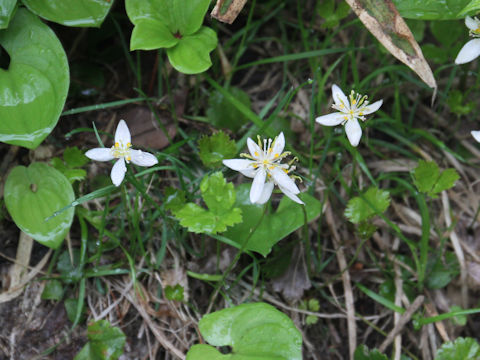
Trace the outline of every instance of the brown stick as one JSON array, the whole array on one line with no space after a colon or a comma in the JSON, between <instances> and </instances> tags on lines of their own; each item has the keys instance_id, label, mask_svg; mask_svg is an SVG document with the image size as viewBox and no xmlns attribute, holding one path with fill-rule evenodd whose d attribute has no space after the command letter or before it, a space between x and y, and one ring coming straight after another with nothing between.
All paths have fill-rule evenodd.
<instances>
[{"instance_id":1,"label":"brown stick","mask_svg":"<svg viewBox=\"0 0 480 360\"><path fill-rule=\"evenodd\" d=\"M218 0L214 8L211 13L211 16L215 18L220 21L231 24L233 23L238 15L245 5L247 0ZM230 1L230 4L226 4Z\"/></svg>"}]
</instances>

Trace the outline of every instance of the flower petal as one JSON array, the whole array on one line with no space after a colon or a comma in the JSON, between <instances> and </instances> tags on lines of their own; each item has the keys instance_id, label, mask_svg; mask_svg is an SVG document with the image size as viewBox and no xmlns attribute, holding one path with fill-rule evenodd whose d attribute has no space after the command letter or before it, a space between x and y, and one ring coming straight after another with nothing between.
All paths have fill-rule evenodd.
<instances>
[{"instance_id":1,"label":"flower petal","mask_svg":"<svg viewBox=\"0 0 480 360\"><path fill-rule=\"evenodd\" d=\"M266 173L264 169L260 168L257 172L252 183L251 189L250 192L250 202L255 203L259 200L262 193L265 185Z\"/></svg>"},{"instance_id":2,"label":"flower petal","mask_svg":"<svg viewBox=\"0 0 480 360\"><path fill-rule=\"evenodd\" d=\"M329 114L321 116L320 116L315 119L319 124L327 126L335 126L341 124L344 120L345 122L344 116L346 116L342 113L340 112L336 112L334 113Z\"/></svg>"},{"instance_id":3,"label":"flower petal","mask_svg":"<svg viewBox=\"0 0 480 360\"><path fill-rule=\"evenodd\" d=\"M455 60L455 64L463 64L469 62L473 60L480 55L480 39L477 38L469 41L464 45L457 56Z\"/></svg>"},{"instance_id":4,"label":"flower petal","mask_svg":"<svg viewBox=\"0 0 480 360\"><path fill-rule=\"evenodd\" d=\"M254 168L250 165L254 162L252 160L242 159L228 159L222 161L224 165L235 171L241 171L250 169Z\"/></svg>"},{"instance_id":5,"label":"flower petal","mask_svg":"<svg viewBox=\"0 0 480 360\"><path fill-rule=\"evenodd\" d=\"M272 153L271 154L274 160L276 158L275 154L278 154L279 157L283 152L285 145L285 138L283 132L281 132L275 139L272 149Z\"/></svg>"},{"instance_id":6,"label":"flower petal","mask_svg":"<svg viewBox=\"0 0 480 360\"><path fill-rule=\"evenodd\" d=\"M139 150L130 150L131 159L132 163L136 164L136 165L148 167L152 166L158 163L158 160L153 154Z\"/></svg>"},{"instance_id":7,"label":"flower petal","mask_svg":"<svg viewBox=\"0 0 480 360\"><path fill-rule=\"evenodd\" d=\"M131 137L130 132L126 123L124 120L120 120L120 121L116 129L115 136L115 143L118 143L123 145L124 146L131 143Z\"/></svg>"},{"instance_id":8,"label":"flower petal","mask_svg":"<svg viewBox=\"0 0 480 360\"><path fill-rule=\"evenodd\" d=\"M114 159L114 158L111 153L111 149L109 148L93 148L95 149L88 150L84 155L93 160L100 161L108 161Z\"/></svg>"},{"instance_id":9,"label":"flower petal","mask_svg":"<svg viewBox=\"0 0 480 360\"><path fill-rule=\"evenodd\" d=\"M295 202L299 204L304 205L304 203L299 197L282 186L279 185L279 189L288 197Z\"/></svg>"},{"instance_id":10,"label":"flower petal","mask_svg":"<svg viewBox=\"0 0 480 360\"><path fill-rule=\"evenodd\" d=\"M111 173L111 177L112 181L115 186L119 186L122 182L125 176L125 174L127 170L123 156L117 161L112 168Z\"/></svg>"},{"instance_id":11,"label":"flower petal","mask_svg":"<svg viewBox=\"0 0 480 360\"><path fill-rule=\"evenodd\" d=\"M252 168L251 169L239 170L239 172L245 176L250 178L254 178L257 172L257 170Z\"/></svg>"},{"instance_id":12,"label":"flower petal","mask_svg":"<svg viewBox=\"0 0 480 360\"><path fill-rule=\"evenodd\" d=\"M273 181L269 181L265 183L263 190L259 198L256 202L256 204L263 204L267 202L271 196L274 186L274 185Z\"/></svg>"},{"instance_id":13,"label":"flower petal","mask_svg":"<svg viewBox=\"0 0 480 360\"><path fill-rule=\"evenodd\" d=\"M332 87L332 96L334 101L336 105L340 105L342 104L345 106L349 106L350 104L348 99L343 92L340 87L335 84L333 84Z\"/></svg>"},{"instance_id":14,"label":"flower petal","mask_svg":"<svg viewBox=\"0 0 480 360\"><path fill-rule=\"evenodd\" d=\"M480 142L480 131L471 131L471 134L477 142Z\"/></svg>"},{"instance_id":15,"label":"flower petal","mask_svg":"<svg viewBox=\"0 0 480 360\"><path fill-rule=\"evenodd\" d=\"M251 138L248 138L247 141L247 145L250 153L253 158L258 159L260 155L263 151Z\"/></svg>"},{"instance_id":16,"label":"flower petal","mask_svg":"<svg viewBox=\"0 0 480 360\"><path fill-rule=\"evenodd\" d=\"M282 187L295 194L297 194L300 192L293 179L289 177L285 170L277 167L275 167L270 173L277 184Z\"/></svg>"},{"instance_id":17,"label":"flower petal","mask_svg":"<svg viewBox=\"0 0 480 360\"><path fill-rule=\"evenodd\" d=\"M478 20L469 16L468 15L465 19L465 25L471 30L475 30L479 27L480 23Z\"/></svg>"},{"instance_id":18,"label":"flower petal","mask_svg":"<svg viewBox=\"0 0 480 360\"><path fill-rule=\"evenodd\" d=\"M366 115L370 114L376 111L380 108L383 103L383 100L380 100L368 105L363 109L362 110L363 114Z\"/></svg>"},{"instance_id":19,"label":"flower petal","mask_svg":"<svg viewBox=\"0 0 480 360\"><path fill-rule=\"evenodd\" d=\"M362 134L362 130L360 124L359 124L357 119L350 119L345 125L345 129L348 139L350 142L352 146L356 147L359 143Z\"/></svg>"}]
</instances>

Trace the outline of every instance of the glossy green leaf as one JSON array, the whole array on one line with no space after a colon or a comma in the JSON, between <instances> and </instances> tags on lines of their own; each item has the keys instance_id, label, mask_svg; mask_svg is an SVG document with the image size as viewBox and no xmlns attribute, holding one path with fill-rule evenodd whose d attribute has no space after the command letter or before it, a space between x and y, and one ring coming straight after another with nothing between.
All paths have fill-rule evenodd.
<instances>
[{"instance_id":1,"label":"glossy green leaf","mask_svg":"<svg viewBox=\"0 0 480 360\"><path fill-rule=\"evenodd\" d=\"M212 347L207 345L194 345L187 354L186 360L215 360L219 359L240 360L276 360L280 359L297 360L302 360L302 353L301 349L302 341L301 333L298 331L290 318L270 305L263 303L252 303L229 308L204 316L199 323L199 329L204 339L213 346L232 346L232 354L222 354Z\"/></svg>"},{"instance_id":2,"label":"glossy green leaf","mask_svg":"<svg viewBox=\"0 0 480 360\"><path fill-rule=\"evenodd\" d=\"M217 91L209 95L209 106L207 110L207 120L217 128L227 128L235 132L239 130L243 125L249 122L249 119L235 106L226 98L224 94ZM251 102L247 93L236 87L231 87L225 90L237 100L250 110L251 107Z\"/></svg>"},{"instance_id":3,"label":"glossy green leaf","mask_svg":"<svg viewBox=\"0 0 480 360\"><path fill-rule=\"evenodd\" d=\"M4 195L7 208L17 226L24 232L42 244L54 249L59 247L69 230L73 219L74 209L70 208L59 215L47 221L44 220L56 211L66 206L76 199L70 183L62 173L44 163L32 163L29 167L17 166L9 174L5 184Z\"/></svg>"},{"instance_id":4,"label":"glossy green leaf","mask_svg":"<svg viewBox=\"0 0 480 360\"><path fill-rule=\"evenodd\" d=\"M415 185L420 192L423 192L432 197L436 197L439 192L446 190L454 186L455 182L459 179L459 175L454 168L447 169L440 173L439 167L435 162L420 160L413 172L413 180Z\"/></svg>"},{"instance_id":5,"label":"glossy green leaf","mask_svg":"<svg viewBox=\"0 0 480 360\"><path fill-rule=\"evenodd\" d=\"M107 320L101 320L88 325L87 336L89 340L79 353L75 356L74 360L114 360L119 358L123 353L123 349L125 344L126 338L125 334L119 328L111 326Z\"/></svg>"},{"instance_id":6,"label":"glossy green leaf","mask_svg":"<svg viewBox=\"0 0 480 360\"><path fill-rule=\"evenodd\" d=\"M71 168L76 168L81 167L85 165L90 161L78 147L67 147L64 152L63 155L64 160L67 166Z\"/></svg>"},{"instance_id":7,"label":"glossy green leaf","mask_svg":"<svg viewBox=\"0 0 480 360\"><path fill-rule=\"evenodd\" d=\"M275 244L303 225L305 220L302 206L294 202L287 197L283 196L277 209L272 213L267 213L262 217L264 205L252 204L249 199L250 184L243 184L237 187L236 196L236 205L242 210L243 218L243 222L229 229L224 235L228 238L240 244L244 243L253 229L256 228L250 237L247 244L246 249L256 251L264 256L268 255ZM309 222L316 218L321 212L322 206L318 200L306 193L302 193L298 196L305 204L305 208L307 215L307 221Z\"/></svg>"},{"instance_id":8,"label":"glossy green leaf","mask_svg":"<svg viewBox=\"0 0 480 360\"><path fill-rule=\"evenodd\" d=\"M198 233L214 233L226 231L227 227L233 225L242 221L242 212L240 208L234 207L236 196L233 184L226 182L221 172L217 172L209 176L207 176L201 181L200 188L203 199L207 206L208 210L194 203L188 203L179 210L175 212L175 216L179 219L182 226L187 227L190 231Z\"/></svg>"},{"instance_id":9,"label":"glossy green leaf","mask_svg":"<svg viewBox=\"0 0 480 360\"><path fill-rule=\"evenodd\" d=\"M367 346L363 345L361 345L355 350L354 355L354 360L388 360L387 356L381 353L376 349L369 350Z\"/></svg>"},{"instance_id":10,"label":"glossy green leaf","mask_svg":"<svg viewBox=\"0 0 480 360\"><path fill-rule=\"evenodd\" d=\"M183 0L126 0L126 8L128 17L135 26L132 33L130 44L131 50L141 49L146 50L151 50L159 48L167 48L167 54L172 65L176 70L188 74L193 74L203 72L211 66L211 62L209 54L217 45L217 35L212 29L201 26L211 0L190 0L187 7Z\"/></svg>"},{"instance_id":11,"label":"glossy green leaf","mask_svg":"<svg viewBox=\"0 0 480 360\"><path fill-rule=\"evenodd\" d=\"M54 33L34 15L24 8L20 8L6 30L0 30L0 43L8 53L11 59L8 70L0 69L0 124L0 141L33 149L37 147L53 129L57 123L66 99L69 83L69 71L66 55L60 42Z\"/></svg>"},{"instance_id":12,"label":"glossy green leaf","mask_svg":"<svg viewBox=\"0 0 480 360\"><path fill-rule=\"evenodd\" d=\"M347 207L345 211L345 216L352 222L356 224L360 223L370 218L376 214L381 214L387 209L390 203L390 197L388 191L381 190L376 187L370 187L362 196L358 196L349 200Z\"/></svg>"},{"instance_id":13,"label":"glossy green leaf","mask_svg":"<svg viewBox=\"0 0 480 360\"><path fill-rule=\"evenodd\" d=\"M212 65L209 54L217 45L218 40L215 31L207 27L201 27L199 31L191 35L183 37L176 46L167 49L167 54L170 62L175 69L186 74L193 74L200 73L208 69Z\"/></svg>"},{"instance_id":14,"label":"glossy green leaf","mask_svg":"<svg viewBox=\"0 0 480 360\"><path fill-rule=\"evenodd\" d=\"M59 1L51 0L22 0L29 10L41 17L46 19L66 26L85 27L99 27L108 13L114 1L115 0L63 0Z\"/></svg>"},{"instance_id":15,"label":"glossy green leaf","mask_svg":"<svg viewBox=\"0 0 480 360\"><path fill-rule=\"evenodd\" d=\"M214 168L222 165L222 160L227 159L231 159L237 154L236 143L230 139L228 135L221 131L220 131L210 136L205 136L201 137L198 143L199 151L199 155L202 162L205 166Z\"/></svg>"},{"instance_id":16,"label":"glossy green leaf","mask_svg":"<svg viewBox=\"0 0 480 360\"><path fill-rule=\"evenodd\" d=\"M0 29L4 29L8 27L12 16L14 15L15 5L16 7L17 0L4 0L0 1Z\"/></svg>"},{"instance_id":17,"label":"glossy green leaf","mask_svg":"<svg viewBox=\"0 0 480 360\"><path fill-rule=\"evenodd\" d=\"M46 283L43 291L41 297L44 300L60 300L63 296L64 290L62 284L59 280L53 279L52 280L48 280Z\"/></svg>"},{"instance_id":18,"label":"glossy green leaf","mask_svg":"<svg viewBox=\"0 0 480 360\"><path fill-rule=\"evenodd\" d=\"M477 10L480 8L478 0L446 0L442 1L436 0L393 0L393 1L401 15L406 18L430 20L443 20L456 19L464 17L466 13Z\"/></svg>"},{"instance_id":19,"label":"glossy green leaf","mask_svg":"<svg viewBox=\"0 0 480 360\"><path fill-rule=\"evenodd\" d=\"M470 338L461 338L461 337L454 340L456 341L444 343L437 352L434 360L475 360L480 358L480 347L476 339Z\"/></svg>"}]
</instances>

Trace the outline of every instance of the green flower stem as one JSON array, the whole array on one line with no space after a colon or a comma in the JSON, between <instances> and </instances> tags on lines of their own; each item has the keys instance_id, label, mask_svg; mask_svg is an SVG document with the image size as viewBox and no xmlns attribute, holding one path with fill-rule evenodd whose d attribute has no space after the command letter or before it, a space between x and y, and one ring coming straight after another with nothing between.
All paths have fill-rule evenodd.
<instances>
[{"instance_id":1,"label":"green flower stem","mask_svg":"<svg viewBox=\"0 0 480 360\"><path fill-rule=\"evenodd\" d=\"M264 205L264 209L260 218L256 225L251 230L249 234L237 253L234 259L230 264L224 273L221 279L216 287L213 295L211 299L207 310L205 314L210 313L211 309L216 298L217 297L221 287L224 285L225 280L229 274L235 266L244 252L252 236L258 228L263 220L267 211L269 202Z\"/></svg>"}]
</instances>

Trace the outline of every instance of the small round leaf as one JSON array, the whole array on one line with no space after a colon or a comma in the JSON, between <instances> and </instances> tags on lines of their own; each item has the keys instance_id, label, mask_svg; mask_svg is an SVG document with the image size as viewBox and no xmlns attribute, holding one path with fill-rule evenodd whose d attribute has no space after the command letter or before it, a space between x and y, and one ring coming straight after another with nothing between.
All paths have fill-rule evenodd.
<instances>
[{"instance_id":1,"label":"small round leaf","mask_svg":"<svg viewBox=\"0 0 480 360\"><path fill-rule=\"evenodd\" d=\"M0 69L0 141L33 149L37 147L53 129L57 123L65 102L69 85L69 69L66 55L60 42L51 29L25 8L19 8L7 30L0 30L0 44L10 56L10 62L8 70Z\"/></svg>"},{"instance_id":2,"label":"small round leaf","mask_svg":"<svg viewBox=\"0 0 480 360\"><path fill-rule=\"evenodd\" d=\"M44 163L32 163L29 167L17 166L11 171L5 183L4 194L7 209L17 226L24 232L42 244L54 249L59 247L70 228L75 210L71 208L46 221L53 213L74 201L74 194L72 186L66 177L57 170Z\"/></svg>"}]
</instances>

